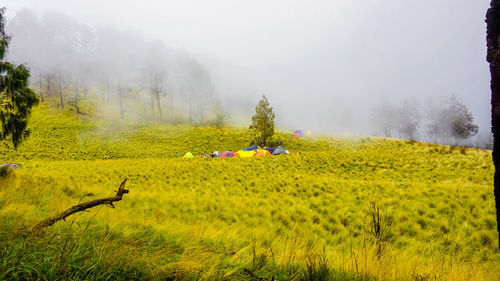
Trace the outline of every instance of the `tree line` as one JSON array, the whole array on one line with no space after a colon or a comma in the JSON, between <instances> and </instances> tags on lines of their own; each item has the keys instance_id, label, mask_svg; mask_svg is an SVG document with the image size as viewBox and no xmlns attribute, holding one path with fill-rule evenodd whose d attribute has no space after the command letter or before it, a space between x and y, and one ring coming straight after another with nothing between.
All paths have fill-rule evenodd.
<instances>
[{"instance_id":1,"label":"tree line","mask_svg":"<svg viewBox=\"0 0 500 281\"><path fill-rule=\"evenodd\" d=\"M169 48L159 41L145 39L141 33L130 30L123 31L107 26L89 27L59 13L47 13L39 17L31 10L25 9L18 12L15 17L8 21L6 28L9 33L15 34L12 40L9 58L16 62L25 63L30 66L32 75L31 86L38 94L42 102L47 98L55 99L62 108L69 106L79 113L85 114L80 105L82 100L88 98L89 88L98 89L99 105L115 107L122 118L128 112L157 119L170 120L183 120L187 122L205 122L210 118L215 119L216 114L222 110L222 105L208 71L204 66L185 52Z\"/></svg>"},{"instance_id":2,"label":"tree line","mask_svg":"<svg viewBox=\"0 0 500 281\"><path fill-rule=\"evenodd\" d=\"M465 140L477 135L479 131L479 127L474 122L474 118L467 106L457 95L452 95L446 98L441 98L436 100L429 98L427 102L422 104L415 100L405 100L400 104L383 103L373 108L372 116L372 120L374 127L379 134L385 137L397 137L405 139L425 139L436 143L451 144L463 144ZM488 148L490 140L489 138L480 141L484 142L478 146Z\"/></svg>"}]
</instances>

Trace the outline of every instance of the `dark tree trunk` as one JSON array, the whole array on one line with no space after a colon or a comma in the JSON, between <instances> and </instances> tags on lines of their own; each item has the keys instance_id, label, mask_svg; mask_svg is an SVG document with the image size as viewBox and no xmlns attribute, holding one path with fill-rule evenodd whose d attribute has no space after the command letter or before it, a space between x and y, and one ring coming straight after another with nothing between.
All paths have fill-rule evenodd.
<instances>
[{"instance_id":1,"label":"dark tree trunk","mask_svg":"<svg viewBox=\"0 0 500 281\"><path fill-rule=\"evenodd\" d=\"M79 86L78 82L76 82L75 91L75 96L74 105L76 110L79 115L80 113L80 109L78 105L78 103L80 99Z\"/></svg>"},{"instance_id":2,"label":"dark tree trunk","mask_svg":"<svg viewBox=\"0 0 500 281\"><path fill-rule=\"evenodd\" d=\"M39 91L41 102L45 101L44 100L43 92L42 87L42 75L40 72L39 77Z\"/></svg>"},{"instance_id":3,"label":"dark tree trunk","mask_svg":"<svg viewBox=\"0 0 500 281\"><path fill-rule=\"evenodd\" d=\"M160 119L162 118L162 113L160 101L160 93L158 88L157 87L156 92L157 105Z\"/></svg>"},{"instance_id":4,"label":"dark tree trunk","mask_svg":"<svg viewBox=\"0 0 500 281\"><path fill-rule=\"evenodd\" d=\"M48 95L52 96L51 91L51 85L50 87L51 83L51 79L49 74L47 77L47 95Z\"/></svg>"},{"instance_id":5,"label":"dark tree trunk","mask_svg":"<svg viewBox=\"0 0 500 281\"><path fill-rule=\"evenodd\" d=\"M154 88L152 88L151 91L151 104L152 116L154 120L155 112L154 105L155 101L154 92Z\"/></svg>"},{"instance_id":6,"label":"dark tree trunk","mask_svg":"<svg viewBox=\"0 0 500 281\"><path fill-rule=\"evenodd\" d=\"M487 60L490 64L491 82L491 100L492 110L491 114L492 122L493 144L493 162L495 167L494 182L494 192L496 207L498 239L500 249L500 49L500 0L492 0L486 15L487 31Z\"/></svg>"},{"instance_id":7,"label":"dark tree trunk","mask_svg":"<svg viewBox=\"0 0 500 281\"><path fill-rule=\"evenodd\" d=\"M120 118L123 119L124 117L123 100L123 89L119 87L118 88L119 103L120 109Z\"/></svg>"},{"instance_id":8,"label":"dark tree trunk","mask_svg":"<svg viewBox=\"0 0 500 281\"><path fill-rule=\"evenodd\" d=\"M64 108L63 94L62 89L62 83L63 82L59 81L58 86L59 90L60 102L61 108Z\"/></svg>"}]
</instances>

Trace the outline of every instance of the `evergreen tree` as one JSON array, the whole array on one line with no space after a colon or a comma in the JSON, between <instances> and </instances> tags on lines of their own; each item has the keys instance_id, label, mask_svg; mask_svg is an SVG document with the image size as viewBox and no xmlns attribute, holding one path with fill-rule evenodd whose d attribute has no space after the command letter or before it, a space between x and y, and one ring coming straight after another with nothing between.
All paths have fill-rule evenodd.
<instances>
[{"instance_id":1,"label":"evergreen tree","mask_svg":"<svg viewBox=\"0 0 500 281\"><path fill-rule=\"evenodd\" d=\"M473 123L473 116L466 106L456 95L452 95L449 101L449 112L451 116L451 123L450 125L451 133L455 139L456 142L461 139L465 139L474 136L478 133L478 126Z\"/></svg>"},{"instance_id":2,"label":"evergreen tree","mask_svg":"<svg viewBox=\"0 0 500 281\"><path fill-rule=\"evenodd\" d=\"M21 141L29 135L29 130L27 130L28 119L30 115L32 107L39 102L38 98L34 92L29 88L29 83L30 71L25 65L16 65L5 60L5 56L7 52L10 38L4 31L5 25L5 8L1 8L0 11L0 120L1 124L0 133L0 140L10 137L15 148L17 148Z\"/></svg>"},{"instance_id":3,"label":"evergreen tree","mask_svg":"<svg viewBox=\"0 0 500 281\"><path fill-rule=\"evenodd\" d=\"M253 141L252 142L257 144L266 145L271 138L274 134L274 121L275 115L272 107L270 107L269 103L264 94L256 107L256 114L252 118L252 123L249 128L252 132Z\"/></svg>"},{"instance_id":4,"label":"evergreen tree","mask_svg":"<svg viewBox=\"0 0 500 281\"><path fill-rule=\"evenodd\" d=\"M466 139L477 134L479 130L478 126L473 123L473 116L466 106L458 96L452 94L449 98L438 103L429 102L427 109L428 122L426 127L429 137L433 138L435 142L440 141L446 143L451 143L451 138L454 138L455 144L459 144L459 141Z\"/></svg>"}]
</instances>

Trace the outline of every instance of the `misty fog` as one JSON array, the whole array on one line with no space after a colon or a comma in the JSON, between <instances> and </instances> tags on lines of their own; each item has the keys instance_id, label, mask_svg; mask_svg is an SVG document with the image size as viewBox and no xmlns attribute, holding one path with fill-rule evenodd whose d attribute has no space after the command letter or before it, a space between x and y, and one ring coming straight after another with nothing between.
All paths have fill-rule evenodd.
<instances>
[{"instance_id":1,"label":"misty fog","mask_svg":"<svg viewBox=\"0 0 500 281\"><path fill-rule=\"evenodd\" d=\"M128 102L133 112L198 122L212 118L216 112L223 111L232 125L247 126L260 96L265 93L275 110L278 128L311 130L314 134L327 133L383 135L374 122L374 111L385 104L401 105L410 100L423 105L431 98L438 101L455 94L469 107L479 128L478 138L487 138L490 129L489 72L486 60L485 26L484 17L490 1L429 1L283 1L166 1L51 1L7 0L1 5L7 7L7 32L12 34L9 58L17 63L25 63L32 68L32 84L37 85L39 79L74 87L73 91L90 86L99 86L102 101ZM426 135L423 122L414 138L433 141ZM66 97L70 103L82 98L85 92ZM126 99L135 93L142 103Z\"/></svg>"}]
</instances>

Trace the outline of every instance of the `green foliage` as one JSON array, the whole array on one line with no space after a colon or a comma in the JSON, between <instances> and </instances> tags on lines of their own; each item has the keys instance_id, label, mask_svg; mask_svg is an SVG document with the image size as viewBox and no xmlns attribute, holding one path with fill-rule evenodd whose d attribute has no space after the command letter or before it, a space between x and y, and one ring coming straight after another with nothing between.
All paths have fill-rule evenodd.
<instances>
[{"instance_id":1,"label":"green foliage","mask_svg":"<svg viewBox=\"0 0 500 281\"><path fill-rule=\"evenodd\" d=\"M23 65L16 66L11 63L4 60L4 56L7 50L9 38L4 31L5 20L4 16L5 10L4 8L0 10L0 119L1 125L0 136L0 140L10 137L15 148L17 148L21 141L29 136L29 130L27 130L28 119L31 113L31 108L38 103L38 98L34 92L29 88L29 81L30 72L28 68Z\"/></svg>"},{"instance_id":2,"label":"green foliage","mask_svg":"<svg viewBox=\"0 0 500 281\"><path fill-rule=\"evenodd\" d=\"M457 139L464 139L468 138L477 134L479 129L478 126L473 123L473 116L466 106L457 96L453 95L449 101L449 111L451 115L451 119L452 135Z\"/></svg>"},{"instance_id":3,"label":"green foliage","mask_svg":"<svg viewBox=\"0 0 500 281\"><path fill-rule=\"evenodd\" d=\"M473 115L459 97L455 95L451 95L447 100L443 100L438 104L433 103L431 99L428 106L429 122L426 127L428 135L436 139L441 139L441 141L450 142L450 138L455 138L455 145L461 140L466 139L477 134L479 129L478 126L473 123Z\"/></svg>"},{"instance_id":4,"label":"green foliage","mask_svg":"<svg viewBox=\"0 0 500 281\"><path fill-rule=\"evenodd\" d=\"M268 142L275 133L274 125L274 121L275 115L271 106L270 108L269 102L264 94L256 107L256 112L252 119L252 123L249 128L252 134L252 142L258 144L264 145L264 146L268 144Z\"/></svg>"}]
</instances>

